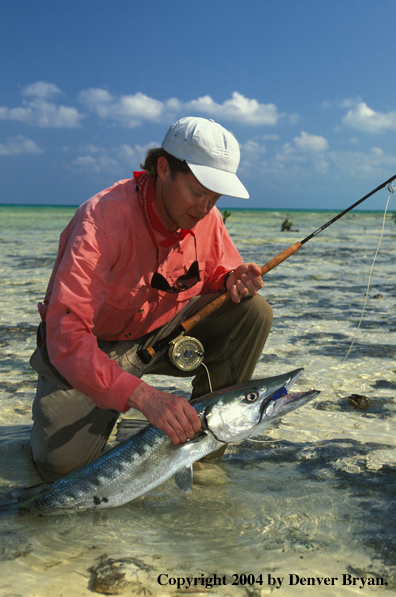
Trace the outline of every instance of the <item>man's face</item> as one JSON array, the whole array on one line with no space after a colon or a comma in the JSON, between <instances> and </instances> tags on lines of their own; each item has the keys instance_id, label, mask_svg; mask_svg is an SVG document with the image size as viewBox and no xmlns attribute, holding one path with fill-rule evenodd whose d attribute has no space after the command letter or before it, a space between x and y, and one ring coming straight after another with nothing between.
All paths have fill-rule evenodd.
<instances>
[{"instance_id":1,"label":"man's face","mask_svg":"<svg viewBox=\"0 0 396 597\"><path fill-rule=\"evenodd\" d=\"M185 174L180 172L172 179L171 173L168 167L164 167L164 163L158 164L158 175L155 192L155 204L161 218L167 227L171 229L192 229L200 220L206 216L216 203L220 196L201 185L192 173ZM167 163L166 158L159 158L158 161L163 160Z\"/></svg>"}]
</instances>

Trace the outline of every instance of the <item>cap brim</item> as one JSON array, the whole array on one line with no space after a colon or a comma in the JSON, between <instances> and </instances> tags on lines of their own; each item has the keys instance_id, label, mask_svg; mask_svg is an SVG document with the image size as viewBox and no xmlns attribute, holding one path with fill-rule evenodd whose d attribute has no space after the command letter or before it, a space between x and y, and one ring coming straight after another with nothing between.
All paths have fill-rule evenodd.
<instances>
[{"instance_id":1,"label":"cap brim","mask_svg":"<svg viewBox=\"0 0 396 597\"><path fill-rule=\"evenodd\" d=\"M196 164L186 160L186 162L194 175L203 186L213 192L223 195L244 199L249 199L249 193L235 174L207 166Z\"/></svg>"}]
</instances>

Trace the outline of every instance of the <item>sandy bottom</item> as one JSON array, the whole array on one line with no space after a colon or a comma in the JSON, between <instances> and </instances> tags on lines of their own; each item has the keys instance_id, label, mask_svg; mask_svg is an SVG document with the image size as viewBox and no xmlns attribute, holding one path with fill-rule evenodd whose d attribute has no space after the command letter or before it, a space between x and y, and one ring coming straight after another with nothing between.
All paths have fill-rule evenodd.
<instances>
[{"instance_id":1,"label":"sandy bottom","mask_svg":"<svg viewBox=\"0 0 396 597\"><path fill-rule=\"evenodd\" d=\"M317 399L266 430L261 443L246 442L230 448L214 473L199 475L189 494L182 493L171 480L130 504L112 510L47 517L0 515L0 597L75 597L105 591L109 594L140 595L172 595L213 593L224 596L299 595L350 596L396 594L396 528L394 504L396 490L396 286L395 268L396 226L388 224L372 278L365 315L347 363L339 368L350 346L362 312L368 277L381 229L381 214L350 214L338 222L265 277L263 293L274 309L274 324L265 350L253 376L266 377L305 367L305 375L299 382L300 392L312 386L322 392ZM0 234L1 305L0 314L0 502L7 502L10 490L39 482L36 474L19 450L29 434L31 405L35 389L35 376L27 363L35 343L38 300L42 300L55 255L59 234L73 213L51 210L35 215L18 211L5 213L7 220ZM301 231L296 235L279 233L284 213L235 211L226 224L244 260L262 264L315 229L334 214L292 213L293 225ZM191 381L154 378L145 380L163 389L189 395ZM367 409L356 409L347 398L353 394L365 395L370 400ZM227 582L207 589L206 580L215 576ZM196 585L187 590L180 579L196 579ZM372 584L347 584L353 578L366 578ZM379 585L381 577L388 585Z\"/></svg>"}]
</instances>

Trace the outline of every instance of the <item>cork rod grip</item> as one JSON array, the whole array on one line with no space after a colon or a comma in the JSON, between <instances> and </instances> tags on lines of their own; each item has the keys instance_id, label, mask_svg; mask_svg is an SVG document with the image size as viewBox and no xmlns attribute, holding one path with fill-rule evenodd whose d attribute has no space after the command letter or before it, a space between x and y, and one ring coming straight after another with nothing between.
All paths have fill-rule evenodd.
<instances>
[{"instance_id":1,"label":"cork rod grip","mask_svg":"<svg viewBox=\"0 0 396 597\"><path fill-rule=\"evenodd\" d=\"M292 245L276 256L264 265L261 269L261 275L264 276L268 272L275 268L293 254L299 250L302 246L301 242L297 242Z\"/></svg>"}]
</instances>

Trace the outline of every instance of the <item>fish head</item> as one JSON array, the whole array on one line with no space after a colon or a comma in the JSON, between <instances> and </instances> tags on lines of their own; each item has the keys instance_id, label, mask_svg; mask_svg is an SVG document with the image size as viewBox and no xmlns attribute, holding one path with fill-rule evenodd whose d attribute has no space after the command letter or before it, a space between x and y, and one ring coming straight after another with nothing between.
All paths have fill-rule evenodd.
<instances>
[{"instance_id":1,"label":"fish head","mask_svg":"<svg viewBox=\"0 0 396 597\"><path fill-rule=\"evenodd\" d=\"M297 380L303 372L302 368L288 373L273 377L249 381L208 395L208 403L201 414L204 415L205 425L219 441L228 443L235 442L260 434L269 424L316 397L320 393L314 390L310 390L306 392L292 393L288 391Z\"/></svg>"}]
</instances>

